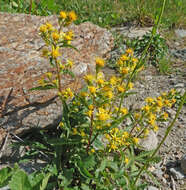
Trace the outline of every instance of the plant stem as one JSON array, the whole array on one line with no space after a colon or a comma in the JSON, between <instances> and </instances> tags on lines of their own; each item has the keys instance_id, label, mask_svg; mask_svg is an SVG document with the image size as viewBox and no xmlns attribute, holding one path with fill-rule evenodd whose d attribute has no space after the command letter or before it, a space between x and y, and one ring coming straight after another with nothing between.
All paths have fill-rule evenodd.
<instances>
[{"instance_id":1,"label":"plant stem","mask_svg":"<svg viewBox=\"0 0 186 190\"><path fill-rule=\"evenodd\" d=\"M55 62L57 71L58 85L58 91L61 92L62 91L61 87L61 83L60 70L59 65L55 59Z\"/></svg>"},{"instance_id":2,"label":"plant stem","mask_svg":"<svg viewBox=\"0 0 186 190\"><path fill-rule=\"evenodd\" d=\"M175 122L179 115L185 101L186 97L186 91L183 96L177 111L175 116L173 120L169 126L168 127L165 133L165 135L160 143L151 156L147 161L145 165L142 167L137 176L135 180L134 184L136 184L140 176L144 170L148 168L150 162L155 155L159 150L162 145L165 141L167 137L172 129L175 123Z\"/></svg>"}]
</instances>

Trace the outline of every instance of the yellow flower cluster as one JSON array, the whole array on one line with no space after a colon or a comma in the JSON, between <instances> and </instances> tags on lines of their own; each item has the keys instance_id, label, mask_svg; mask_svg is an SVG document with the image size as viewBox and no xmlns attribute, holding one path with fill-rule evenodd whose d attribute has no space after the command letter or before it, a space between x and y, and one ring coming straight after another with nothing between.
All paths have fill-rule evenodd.
<instances>
[{"instance_id":1,"label":"yellow flower cluster","mask_svg":"<svg viewBox=\"0 0 186 190\"><path fill-rule=\"evenodd\" d=\"M61 10L59 18L60 22L64 22L62 23L66 26L77 20L77 16L75 12L73 11L68 12L62 11Z\"/></svg>"},{"instance_id":2,"label":"yellow flower cluster","mask_svg":"<svg viewBox=\"0 0 186 190\"><path fill-rule=\"evenodd\" d=\"M124 55L123 53L118 60L117 62L117 66L119 69L120 74L124 77L125 77L129 74L132 73L136 66L138 62L138 59L133 56L134 52L132 49L127 49ZM143 68L140 68L136 71L138 72Z\"/></svg>"},{"instance_id":3,"label":"yellow flower cluster","mask_svg":"<svg viewBox=\"0 0 186 190\"><path fill-rule=\"evenodd\" d=\"M156 98L148 97L145 99L146 105L142 107L140 111L133 114L137 124L136 130L141 136L142 137L146 137L148 134L150 129L154 130L156 133L158 130L158 122L166 121L168 118L168 113L164 111L166 108L171 107L176 102L175 95L175 91L173 88L170 92L166 93L162 93L162 95ZM144 136L141 135L143 134Z\"/></svg>"},{"instance_id":4,"label":"yellow flower cluster","mask_svg":"<svg viewBox=\"0 0 186 190\"><path fill-rule=\"evenodd\" d=\"M70 88L67 88L61 92L58 93L59 96L62 97L67 100L68 99L72 99L74 95L74 94Z\"/></svg>"},{"instance_id":5,"label":"yellow flower cluster","mask_svg":"<svg viewBox=\"0 0 186 190\"><path fill-rule=\"evenodd\" d=\"M131 142L131 139L129 133L126 131L122 131L117 128L112 128L114 129L111 129L109 133L105 135L105 137L108 141L107 147L108 147L109 152L112 151L116 151L121 148L124 147L129 146Z\"/></svg>"}]
</instances>

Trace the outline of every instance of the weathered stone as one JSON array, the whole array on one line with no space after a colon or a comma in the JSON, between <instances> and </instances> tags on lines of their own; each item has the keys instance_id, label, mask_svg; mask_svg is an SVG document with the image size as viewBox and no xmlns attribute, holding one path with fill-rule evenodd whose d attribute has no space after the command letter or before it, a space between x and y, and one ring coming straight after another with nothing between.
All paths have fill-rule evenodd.
<instances>
[{"instance_id":1,"label":"weathered stone","mask_svg":"<svg viewBox=\"0 0 186 190\"><path fill-rule=\"evenodd\" d=\"M149 186L144 190L157 190L159 189L153 186Z\"/></svg>"},{"instance_id":2,"label":"weathered stone","mask_svg":"<svg viewBox=\"0 0 186 190\"><path fill-rule=\"evenodd\" d=\"M185 38L186 36L186 30L182 29L179 29L175 30L176 35L181 38Z\"/></svg>"},{"instance_id":3,"label":"weathered stone","mask_svg":"<svg viewBox=\"0 0 186 190\"><path fill-rule=\"evenodd\" d=\"M146 34L150 32L151 32L152 28L153 27L147 27L139 28L131 27L125 26L127 27L116 27L112 29L112 31L117 32L128 38L135 38L139 37L140 38L144 36Z\"/></svg>"},{"instance_id":4,"label":"weathered stone","mask_svg":"<svg viewBox=\"0 0 186 190\"><path fill-rule=\"evenodd\" d=\"M184 175L181 173L180 168L176 167L174 168L170 168L170 171L174 178L178 180L184 179Z\"/></svg>"},{"instance_id":5,"label":"weathered stone","mask_svg":"<svg viewBox=\"0 0 186 190\"><path fill-rule=\"evenodd\" d=\"M186 175L186 155L184 155L181 160L181 168L184 174Z\"/></svg>"},{"instance_id":6,"label":"weathered stone","mask_svg":"<svg viewBox=\"0 0 186 190\"><path fill-rule=\"evenodd\" d=\"M48 21L57 26L57 16L52 16L44 17L21 14L16 14L0 13L0 101L1 111L3 116L0 120L0 125L5 129L17 133L21 133L26 130L36 126L43 127L55 124L60 120L61 108L56 96L56 92L52 90L48 90L43 92L39 91L34 91L30 92L27 90L38 85L36 81L46 72L52 70L46 59L40 57L40 50L44 43L38 34L38 29L40 25ZM77 90L82 86L81 79L84 74L93 70L95 65L94 62L96 56L106 57L108 52L113 48L113 37L107 30L87 22L79 25L73 25L69 26L69 29L74 31L75 35L75 40L71 43L80 51L76 51L71 49L64 49L62 58L67 59L68 58L75 62L74 72L76 75L75 79L66 76L62 82L63 88L68 86L76 90ZM8 96L6 105L3 104ZM11 89L14 90L9 94ZM67 27L63 30L66 31Z\"/></svg>"},{"instance_id":7,"label":"weathered stone","mask_svg":"<svg viewBox=\"0 0 186 190\"><path fill-rule=\"evenodd\" d=\"M158 144L158 139L155 133L151 130L150 130L148 135L145 139L141 140L140 144L144 149L150 151L148 150L152 150L156 148Z\"/></svg>"}]
</instances>

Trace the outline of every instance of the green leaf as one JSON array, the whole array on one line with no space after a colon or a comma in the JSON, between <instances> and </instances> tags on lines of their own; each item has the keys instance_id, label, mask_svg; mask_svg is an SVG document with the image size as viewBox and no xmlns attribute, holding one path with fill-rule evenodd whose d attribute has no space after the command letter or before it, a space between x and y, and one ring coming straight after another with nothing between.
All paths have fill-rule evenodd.
<instances>
[{"instance_id":1,"label":"green leaf","mask_svg":"<svg viewBox=\"0 0 186 190\"><path fill-rule=\"evenodd\" d=\"M40 187L40 190L44 190L46 187L48 183L48 181L51 175L49 172L47 175L46 173L46 175L42 181L42 183Z\"/></svg>"},{"instance_id":2,"label":"green leaf","mask_svg":"<svg viewBox=\"0 0 186 190\"><path fill-rule=\"evenodd\" d=\"M79 52L79 50L75 47L69 44L64 44L64 43L59 47L68 47L73 49Z\"/></svg>"},{"instance_id":3,"label":"green leaf","mask_svg":"<svg viewBox=\"0 0 186 190\"><path fill-rule=\"evenodd\" d=\"M29 89L29 91L38 90L42 90L55 89L56 87L52 85L46 85L44 86L40 86Z\"/></svg>"},{"instance_id":4,"label":"green leaf","mask_svg":"<svg viewBox=\"0 0 186 190\"><path fill-rule=\"evenodd\" d=\"M61 187L67 187L72 181L73 180L74 168L70 168L72 169L64 169L63 174L64 175L59 175L58 178L61 179L62 179L61 185L63 186Z\"/></svg>"},{"instance_id":5,"label":"green leaf","mask_svg":"<svg viewBox=\"0 0 186 190\"><path fill-rule=\"evenodd\" d=\"M93 168L96 164L94 155L90 155L88 156L83 159L82 160L84 167L88 169L91 168Z\"/></svg>"},{"instance_id":6,"label":"green leaf","mask_svg":"<svg viewBox=\"0 0 186 190\"><path fill-rule=\"evenodd\" d=\"M90 190L89 186L85 185L87 184L82 184L81 186L82 190Z\"/></svg>"},{"instance_id":7,"label":"green leaf","mask_svg":"<svg viewBox=\"0 0 186 190\"><path fill-rule=\"evenodd\" d=\"M53 145L56 146L68 144L80 144L81 142L81 137L79 135L75 135L74 134L73 139L68 138L70 139L68 139L64 137L62 138L56 139L52 139L48 141L48 143Z\"/></svg>"},{"instance_id":8,"label":"green leaf","mask_svg":"<svg viewBox=\"0 0 186 190\"><path fill-rule=\"evenodd\" d=\"M37 173L33 173L28 176L29 180L29 181L31 185L34 190L39 190L39 188L41 184L43 177L44 179L44 174L43 173L35 174Z\"/></svg>"},{"instance_id":9,"label":"green leaf","mask_svg":"<svg viewBox=\"0 0 186 190\"><path fill-rule=\"evenodd\" d=\"M0 172L0 187L4 187L4 186L8 185L8 181L9 181L12 174L11 170L12 172L12 169L8 167L5 168L1 169Z\"/></svg>"},{"instance_id":10,"label":"green leaf","mask_svg":"<svg viewBox=\"0 0 186 190\"><path fill-rule=\"evenodd\" d=\"M22 170L18 170L18 171L14 173L12 177L10 183L9 181L9 186L11 190L33 190L28 178L27 174L23 171Z\"/></svg>"},{"instance_id":11,"label":"green leaf","mask_svg":"<svg viewBox=\"0 0 186 190\"><path fill-rule=\"evenodd\" d=\"M92 174L90 174L88 170L84 167L84 163L80 160L76 162L75 161L75 165L83 177L84 176L86 178L91 178L89 179L93 178Z\"/></svg>"},{"instance_id":12,"label":"green leaf","mask_svg":"<svg viewBox=\"0 0 186 190\"><path fill-rule=\"evenodd\" d=\"M104 146L101 140L101 136L99 135L95 140L93 143L93 145L96 149L103 150L104 150L105 147Z\"/></svg>"}]
</instances>

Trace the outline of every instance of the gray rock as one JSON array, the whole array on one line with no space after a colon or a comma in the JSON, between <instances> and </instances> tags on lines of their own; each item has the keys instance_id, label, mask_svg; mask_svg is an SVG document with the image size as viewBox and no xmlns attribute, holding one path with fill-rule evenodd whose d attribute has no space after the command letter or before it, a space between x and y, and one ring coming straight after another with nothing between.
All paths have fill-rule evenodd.
<instances>
[{"instance_id":1,"label":"gray rock","mask_svg":"<svg viewBox=\"0 0 186 190\"><path fill-rule=\"evenodd\" d=\"M186 30L182 29L179 29L175 30L176 35L181 38L182 38L186 37Z\"/></svg>"},{"instance_id":2,"label":"gray rock","mask_svg":"<svg viewBox=\"0 0 186 190\"><path fill-rule=\"evenodd\" d=\"M0 188L0 190L9 190L11 189L7 186Z\"/></svg>"},{"instance_id":3,"label":"gray rock","mask_svg":"<svg viewBox=\"0 0 186 190\"><path fill-rule=\"evenodd\" d=\"M184 174L186 175L186 154L182 157L181 162L181 168Z\"/></svg>"},{"instance_id":4,"label":"gray rock","mask_svg":"<svg viewBox=\"0 0 186 190\"><path fill-rule=\"evenodd\" d=\"M158 144L158 139L155 133L151 130L150 130L149 134L145 139L141 140L140 144L144 149L150 151L148 150L152 150L156 148Z\"/></svg>"},{"instance_id":5,"label":"gray rock","mask_svg":"<svg viewBox=\"0 0 186 190\"><path fill-rule=\"evenodd\" d=\"M174 178L178 180L184 179L184 175L181 173L180 168L174 167L176 168L170 168L170 171Z\"/></svg>"},{"instance_id":6,"label":"gray rock","mask_svg":"<svg viewBox=\"0 0 186 190\"><path fill-rule=\"evenodd\" d=\"M160 190L156 187L152 186L148 186L145 190Z\"/></svg>"},{"instance_id":7,"label":"gray rock","mask_svg":"<svg viewBox=\"0 0 186 190\"><path fill-rule=\"evenodd\" d=\"M175 50L171 50L171 52L175 57L183 60L184 61L186 61L186 49L185 48L183 49Z\"/></svg>"},{"instance_id":8,"label":"gray rock","mask_svg":"<svg viewBox=\"0 0 186 190\"><path fill-rule=\"evenodd\" d=\"M185 84L183 83L179 83L175 85L175 88L184 88Z\"/></svg>"},{"instance_id":9,"label":"gray rock","mask_svg":"<svg viewBox=\"0 0 186 190\"><path fill-rule=\"evenodd\" d=\"M135 38L139 37L140 38L146 34L146 33L151 32L152 28L152 27L135 28L133 28L135 27L115 27L117 28L113 28L112 31L118 32L124 36L130 38Z\"/></svg>"}]
</instances>

